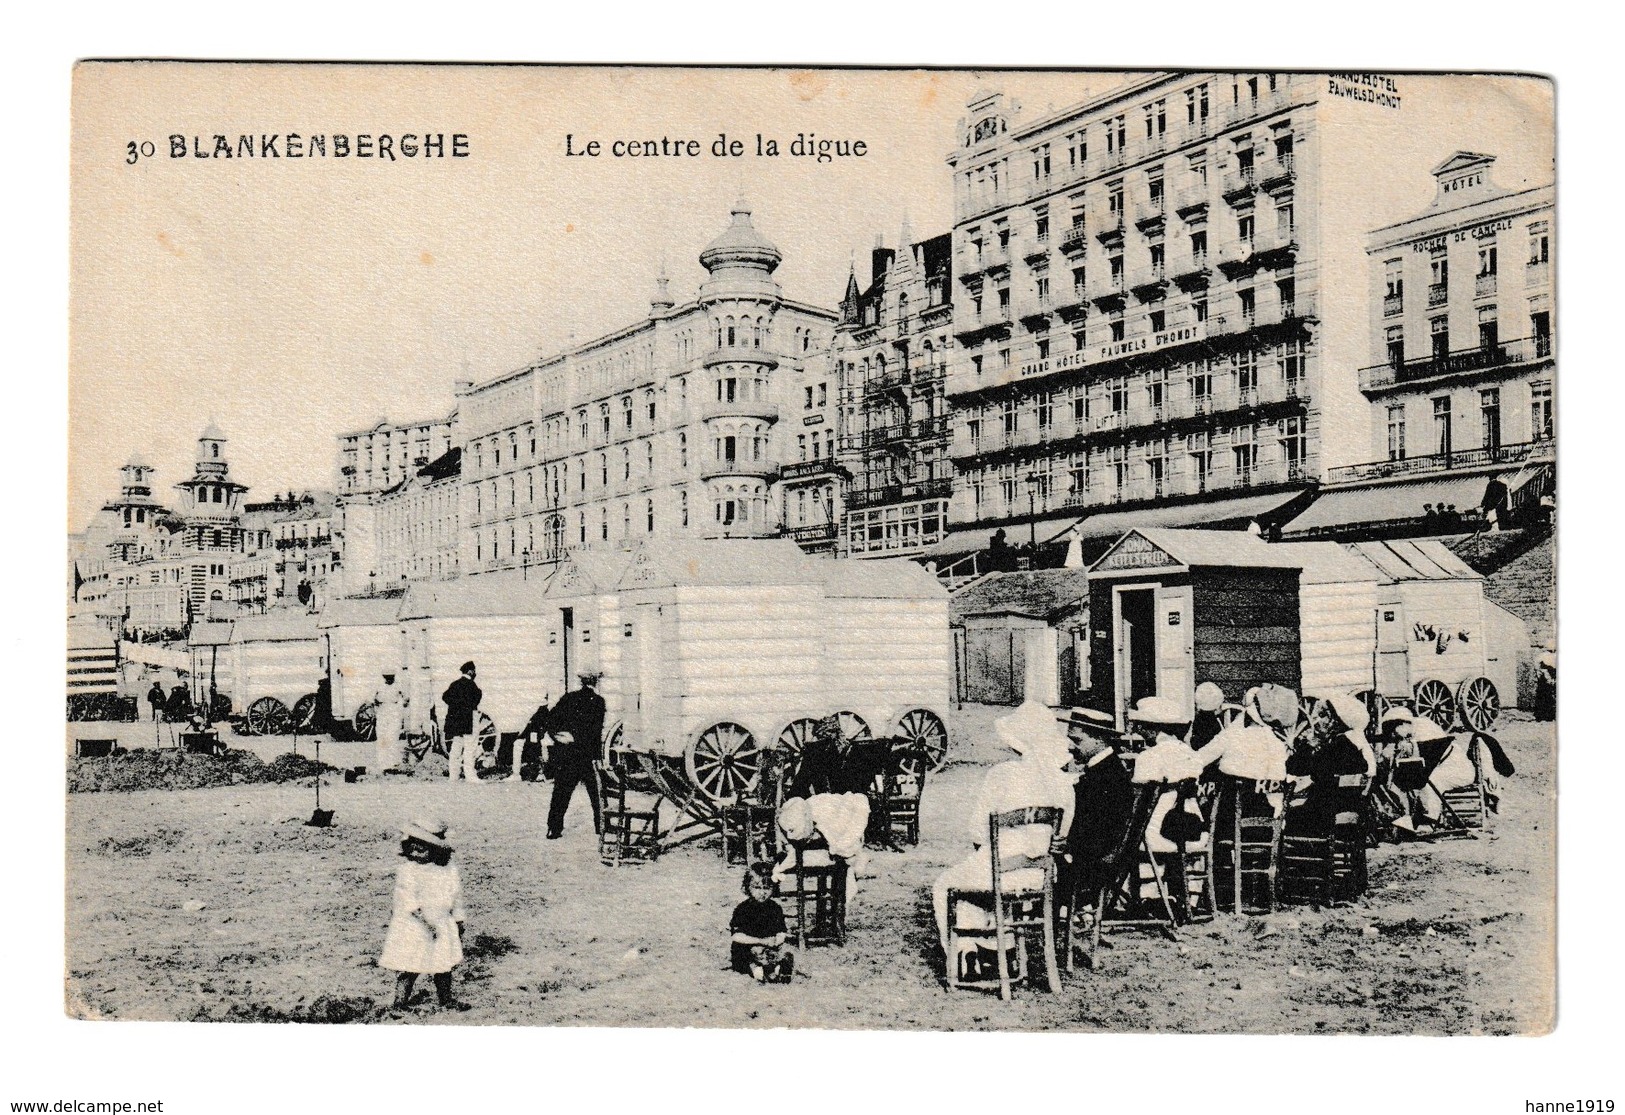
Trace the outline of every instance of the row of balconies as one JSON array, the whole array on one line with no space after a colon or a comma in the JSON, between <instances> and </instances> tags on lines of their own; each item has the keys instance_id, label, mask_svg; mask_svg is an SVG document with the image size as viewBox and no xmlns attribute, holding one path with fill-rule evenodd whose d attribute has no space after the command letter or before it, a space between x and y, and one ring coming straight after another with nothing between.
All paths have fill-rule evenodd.
<instances>
[{"instance_id":1,"label":"row of balconies","mask_svg":"<svg viewBox=\"0 0 1625 1115\"><path fill-rule=\"evenodd\" d=\"M1474 299L1482 299L1496 296L1499 290L1498 273L1492 272L1475 276L1474 285ZM1549 281L1549 264L1545 261L1532 261L1526 266L1525 281L1526 288L1542 285ZM1426 293L1426 305L1430 310L1448 304L1449 290L1448 283L1429 284ZM1404 306L1403 291L1384 295L1382 309L1384 317L1398 316L1403 313Z\"/></svg>"},{"instance_id":2,"label":"row of balconies","mask_svg":"<svg viewBox=\"0 0 1625 1115\"><path fill-rule=\"evenodd\" d=\"M1408 360L1396 360L1359 369L1359 387L1364 391L1426 381L1445 376L1495 370L1536 360L1550 358L1553 353L1552 335L1543 335L1489 345L1480 345Z\"/></svg>"},{"instance_id":3,"label":"row of balconies","mask_svg":"<svg viewBox=\"0 0 1625 1115\"><path fill-rule=\"evenodd\" d=\"M901 482L850 489L845 496L846 508L854 510L912 500L940 498L947 499L953 495L955 480L949 477Z\"/></svg>"},{"instance_id":4,"label":"row of balconies","mask_svg":"<svg viewBox=\"0 0 1625 1115\"><path fill-rule=\"evenodd\" d=\"M1123 410L1091 415L1082 420L1059 416L1047 425L1038 425L1031 413L1023 415L1023 423L1009 433L998 430L972 439L961 425L953 443L955 457L959 459L1103 434L1155 427L1160 424L1249 410L1263 405L1307 400L1306 386L1301 378L1288 381L1272 376L1255 388L1243 389L1215 384L1215 390L1205 395L1191 396L1182 385L1178 397L1156 407L1145 400L1143 390L1134 392L1136 398ZM1174 393L1171 384L1167 393Z\"/></svg>"},{"instance_id":5,"label":"row of balconies","mask_svg":"<svg viewBox=\"0 0 1625 1115\"><path fill-rule=\"evenodd\" d=\"M1365 463L1334 468L1327 471L1327 483L1342 483L1451 470L1459 470L1480 467L1521 464L1533 455L1539 456L1550 452L1552 443L1550 439Z\"/></svg>"}]
</instances>

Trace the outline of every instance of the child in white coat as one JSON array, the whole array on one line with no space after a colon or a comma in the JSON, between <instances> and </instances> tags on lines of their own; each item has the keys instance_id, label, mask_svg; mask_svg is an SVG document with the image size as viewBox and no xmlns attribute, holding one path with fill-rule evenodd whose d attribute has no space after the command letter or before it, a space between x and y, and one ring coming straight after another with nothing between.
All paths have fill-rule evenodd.
<instances>
[{"instance_id":1,"label":"child in white coat","mask_svg":"<svg viewBox=\"0 0 1625 1115\"><path fill-rule=\"evenodd\" d=\"M459 870L451 859L452 849L446 838L446 824L436 821L412 821L402 831L401 855L404 861L398 869L392 916L378 966L398 972L393 1007L406 1008L418 974L431 974L441 1007L466 1011L467 1006L453 999L450 972L463 958L461 942L466 918Z\"/></svg>"}]
</instances>

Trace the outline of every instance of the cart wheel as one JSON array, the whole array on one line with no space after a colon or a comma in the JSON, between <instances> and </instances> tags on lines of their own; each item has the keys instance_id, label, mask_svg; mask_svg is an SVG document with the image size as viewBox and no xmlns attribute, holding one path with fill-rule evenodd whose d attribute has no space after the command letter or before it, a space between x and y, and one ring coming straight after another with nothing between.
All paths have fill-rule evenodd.
<instances>
[{"instance_id":1,"label":"cart wheel","mask_svg":"<svg viewBox=\"0 0 1625 1115\"><path fill-rule=\"evenodd\" d=\"M1493 684L1487 678L1477 677L1463 682L1458 688L1456 697L1461 719L1467 727L1480 732L1488 731L1499 715L1500 705L1498 693Z\"/></svg>"},{"instance_id":2,"label":"cart wheel","mask_svg":"<svg viewBox=\"0 0 1625 1115\"><path fill-rule=\"evenodd\" d=\"M789 770L798 765L806 745L813 740L817 721L811 718L799 718L790 722L779 734L776 741L776 747L782 754L783 761Z\"/></svg>"},{"instance_id":3,"label":"cart wheel","mask_svg":"<svg viewBox=\"0 0 1625 1115\"><path fill-rule=\"evenodd\" d=\"M872 733L867 723L862 717L855 713L843 710L836 714L842 738L848 741L868 740L872 738Z\"/></svg>"},{"instance_id":4,"label":"cart wheel","mask_svg":"<svg viewBox=\"0 0 1625 1115\"><path fill-rule=\"evenodd\" d=\"M1431 720L1441 728L1448 730L1455 721L1455 702L1448 687L1443 682L1436 679L1427 679L1417 684L1414 691L1414 712Z\"/></svg>"},{"instance_id":5,"label":"cart wheel","mask_svg":"<svg viewBox=\"0 0 1625 1115\"><path fill-rule=\"evenodd\" d=\"M232 713L232 702L228 695L221 693L216 693L213 699L210 712L210 722L215 723L228 720Z\"/></svg>"},{"instance_id":6,"label":"cart wheel","mask_svg":"<svg viewBox=\"0 0 1625 1115\"><path fill-rule=\"evenodd\" d=\"M915 709L904 714L899 721L897 736L907 741L909 747L917 749L926 757L929 771L939 771L945 762L948 746L948 738L946 728L941 719L929 710Z\"/></svg>"},{"instance_id":7,"label":"cart wheel","mask_svg":"<svg viewBox=\"0 0 1625 1115\"><path fill-rule=\"evenodd\" d=\"M317 698L314 693L302 695L295 703L291 713L292 726L295 730L308 733L314 725Z\"/></svg>"},{"instance_id":8,"label":"cart wheel","mask_svg":"<svg viewBox=\"0 0 1625 1115\"><path fill-rule=\"evenodd\" d=\"M353 733L356 739L362 741L373 741L376 737L376 720L377 706L375 701L368 701L359 706L354 716L353 723Z\"/></svg>"},{"instance_id":9,"label":"cart wheel","mask_svg":"<svg viewBox=\"0 0 1625 1115\"><path fill-rule=\"evenodd\" d=\"M1390 703L1382 694L1372 690L1356 692L1355 697L1363 703L1368 713L1369 720L1368 734L1380 734L1382 718L1392 707Z\"/></svg>"},{"instance_id":10,"label":"cart wheel","mask_svg":"<svg viewBox=\"0 0 1625 1115\"><path fill-rule=\"evenodd\" d=\"M604 736L602 758L606 767L618 763L617 750L624 744L624 725L620 722L615 722L608 732Z\"/></svg>"},{"instance_id":11,"label":"cart wheel","mask_svg":"<svg viewBox=\"0 0 1625 1115\"><path fill-rule=\"evenodd\" d=\"M737 799L756 782L761 770L761 750L751 733L739 724L722 722L705 729L686 750L685 759L689 779L700 794L712 801Z\"/></svg>"},{"instance_id":12,"label":"cart wheel","mask_svg":"<svg viewBox=\"0 0 1625 1115\"><path fill-rule=\"evenodd\" d=\"M262 697L251 703L247 711L247 726L250 734L259 735L281 734L287 731L289 726L289 711L281 701L274 697Z\"/></svg>"},{"instance_id":13,"label":"cart wheel","mask_svg":"<svg viewBox=\"0 0 1625 1115\"><path fill-rule=\"evenodd\" d=\"M494 723L489 716L479 710L475 712L475 744L477 748L475 762L476 770L490 770L496 766L500 737Z\"/></svg>"}]
</instances>

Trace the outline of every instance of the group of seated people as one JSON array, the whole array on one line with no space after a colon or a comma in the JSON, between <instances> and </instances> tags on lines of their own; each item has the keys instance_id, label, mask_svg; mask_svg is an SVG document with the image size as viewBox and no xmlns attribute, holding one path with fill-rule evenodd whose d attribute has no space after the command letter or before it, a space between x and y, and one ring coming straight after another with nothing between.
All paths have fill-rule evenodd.
<instances>
[{"instance_id":1,"label":"group of seated people","mask_svg":"<svg viewBox=\"0 0 1625 1115\"><path fill-rule=\"evenodd\" d=\"M1388 709L1375 726L1362 699L1341 693L1301 704L1296 691L1269 683L1248 691L1238 709L1210 682L1194 693L1194 714L1173 698L1144 697L1129 711L1130 731L1118 734L1110 717L1085 708L1059 716L1043 704L1028 702L995 724L996 735L1016 756L988 771L967 821L974 850L939 876L933 889L933 907L944 956L948 953L950 916L961 926L985 928L992 914L964 902L950 912L948 892L990 889L989 816L1032 806L1054 806L1063 810L1057 831L1041 825L1001 835L1001 873L1006 891L1041 885L1046 857L1055 857L1057 905L1066 911L1086 910L1133 860L1120 855L1134 819L1137 786L1162 786L1146 827L1146 845L1155 853L1175 853L1204 839L1221 795L1211 792L1222 774L1257 786L1287 836L1329 836L1353 805L1360 818L1359 855L1371 839L1415 839L1439 824L1445 792L1475 783L1480 771L1453 734L1404 708ZM1493 752L1497 770L1511 771L1494 739L1480 735ZM1181 856L1172 856L1176 889L1182 889Z\"/></svg>"}]
</instances>

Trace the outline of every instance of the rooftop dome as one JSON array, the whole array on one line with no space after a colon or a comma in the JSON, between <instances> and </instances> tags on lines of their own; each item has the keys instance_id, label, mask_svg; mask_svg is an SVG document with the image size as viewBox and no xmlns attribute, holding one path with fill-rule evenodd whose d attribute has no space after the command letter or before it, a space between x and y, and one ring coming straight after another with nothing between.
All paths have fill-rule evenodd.
<instances>
[{"instance_id":1,"label":"rooftop dome","mask_svg":"<svg viewBox=\"0 0 1625 1115\"><path fill-rule=\"evenodd\" d=\"M709 271L720 265L733 264L755 265L771 272L779 265L783 257L777 247L763 237L752 225L750 208L744 198L740 198L731 210L732 223L700 253L700 261Z\"/></svg>"}]
</instances>

